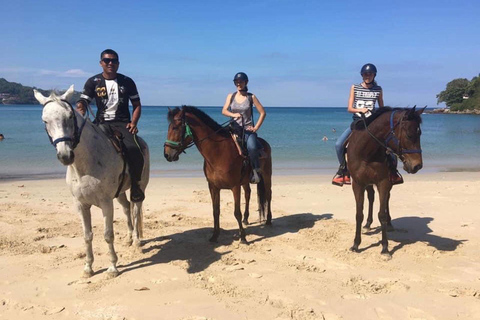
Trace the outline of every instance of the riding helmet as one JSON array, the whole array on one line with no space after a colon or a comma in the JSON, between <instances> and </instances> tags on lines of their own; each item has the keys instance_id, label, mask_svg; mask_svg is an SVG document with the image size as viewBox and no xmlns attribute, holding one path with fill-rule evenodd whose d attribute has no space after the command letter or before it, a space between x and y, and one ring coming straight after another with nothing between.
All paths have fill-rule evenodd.
<instances>
[{"instance_id":1,"label":"riding helmet","mask_svg":"<svg viewBox=\"0 0 480 320\"><path fill-rule=\"evenodd\" d=\"M376 65L374 65L370 63L366 63L361 69L361 75L363 75L365 73L372 73L376 75L377 74L377 70L375 66Z\"/></svg>"},{"instance_id":2,"label":"riding helmet","mask_svg":"<svg viewBox=\"0 0 480 320\"><path fill-rule=\"evenodd\" d=\"M233 81L239 80L248 81L248 77L246 73L242 72L238 72L234 77Z\"/></svg>"}]
</instances>

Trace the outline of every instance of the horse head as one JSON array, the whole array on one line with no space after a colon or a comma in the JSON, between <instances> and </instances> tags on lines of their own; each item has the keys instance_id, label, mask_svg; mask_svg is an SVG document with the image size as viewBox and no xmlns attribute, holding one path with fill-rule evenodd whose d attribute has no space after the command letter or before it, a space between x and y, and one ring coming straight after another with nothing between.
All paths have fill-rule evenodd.
<instances>
[{"instance_id":1,"label":"horse head","mask_svg":"<svg viewBox=\"0 0 480 320\"><path fill-rule=\"evenodd\" d=\"M172 110L169 108L168 116L167 116L169 124L167 135L167 138L164 144L164 155L167 161L171 162L179 160L179 155L187 148L193 143L193 136L190 127L186 121L185 111L185 107L180 108L176 107L176 108Z\"/></svg>"},{"instance_id":2,"label":"horse head","mask_svg":"<svg viewBox=\"0 0 480 320\"><path fill-rule=\"evenodd\" d=\"M398 155L404 165L403 167L406 172L414 174L420 170L423 166L422 151L420 142L421 130L420 126L421 122L421 118L420 116L424 111L426 107L418 110L417 111L415 105L412 109L407 109L401 117L395 130L398 137L398 145L395 151Z\"/></svg>"},{"instance_id":3,"label":"horse head","mask_svg":"<svg viewBox=\"0 0 480 320\"><path fill-rule=\"evenodd\" d=\"M75 111L68 101L73 94L74 90L73 84L63 95L59 96L52 92L49 97L45 97L38 91L34 89L34 96L43 106L42 119L45 124L45 128L51 142L57 150L57 157L63 165L71 165L74 161L74 149L79 140L78 127L76 122Z\"/></svg>"}]
</instances>

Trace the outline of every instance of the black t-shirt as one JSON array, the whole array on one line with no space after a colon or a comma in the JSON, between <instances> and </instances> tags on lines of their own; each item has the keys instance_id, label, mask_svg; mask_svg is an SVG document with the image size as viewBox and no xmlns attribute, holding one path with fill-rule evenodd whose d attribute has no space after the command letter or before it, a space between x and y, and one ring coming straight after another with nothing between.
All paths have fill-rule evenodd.
<instances>
[{"instance_id":1,"label":"black t-shirt","mask_svg":"<svg viewBox=\"0 0 480 320\"><path fill-rule=\"evenodd\" d=\"M97 74L87 80L80 98L88 104L95 98L98 110L97 112L96 119L101 122L106 121L115 121L130 122L131 120L129 109L129 100L133 102L140 100L136 85L132 79L121 74L117 74L117 78L113 80L106 80L102 74Z\"/></svg>"}]
</instances>

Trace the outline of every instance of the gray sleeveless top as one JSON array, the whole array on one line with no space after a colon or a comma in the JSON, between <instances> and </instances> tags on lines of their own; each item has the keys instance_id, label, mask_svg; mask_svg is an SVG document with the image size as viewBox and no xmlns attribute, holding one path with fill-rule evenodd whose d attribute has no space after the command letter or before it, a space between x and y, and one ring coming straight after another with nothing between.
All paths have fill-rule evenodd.
<instances>
[{"instance_id":1,"label":"gray sleeveless top","mask_svg":"<svg viewBox=\"0 0 480 320\"><path fill-rule=\"evenodd\" d=\"M243 119L243 124L242 122L242 118L240 118L236 119L236 122L241 126L251 126L252 124L252 108L250 108L250 102L247 96L245 99L241 104L237 102L235 97L230 105L230 111L234 113L239 113L242 115Z\"/></svg>"}]
</instances>

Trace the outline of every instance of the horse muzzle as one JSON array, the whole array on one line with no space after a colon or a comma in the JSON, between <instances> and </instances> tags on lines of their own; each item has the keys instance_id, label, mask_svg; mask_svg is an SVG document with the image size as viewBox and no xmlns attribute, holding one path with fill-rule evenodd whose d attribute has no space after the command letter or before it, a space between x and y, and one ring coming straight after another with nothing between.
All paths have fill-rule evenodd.
<instances>
[{"instance_id":1,"label":"horse muzzle","mask_svg":"<svg viewBox=\"0 0 480 320\"><path fill-rule=\"evenodd\" d=\"M64 165L67 166L73 164L75 156L73 151L70 150L65 152L59 153L57 153L57 157L60 162Z\"/></svg>"},{"instance_id":2,"label":"horse muzzle","mask_svg":"<svg viewBox=\"0 0 480 320\"><path fill-rule=\"evenodd\" d=\"M413 161L405 160L403 164L403 168L406 172L410 174L414 174L418 172L421 168L422 170L423 165L422 161Z\"/></svg>"}]
</instances>

